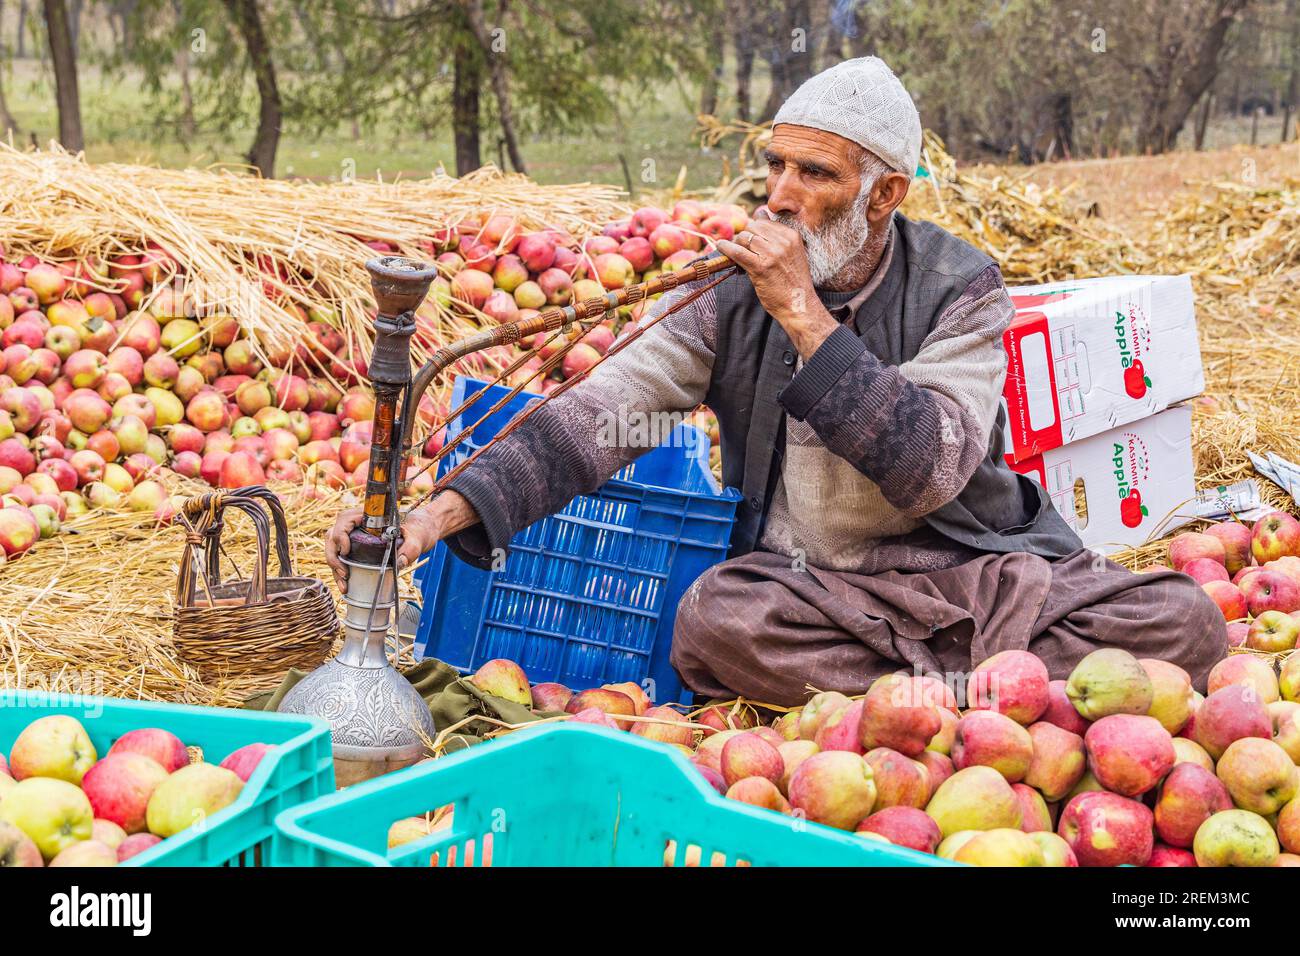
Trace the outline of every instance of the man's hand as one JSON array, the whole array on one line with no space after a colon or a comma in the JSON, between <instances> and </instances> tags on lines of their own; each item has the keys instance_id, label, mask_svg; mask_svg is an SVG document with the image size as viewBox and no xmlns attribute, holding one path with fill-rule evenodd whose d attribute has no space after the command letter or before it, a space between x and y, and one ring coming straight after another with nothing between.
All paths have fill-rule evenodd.
<instances>
[{"instance_id":1,"label":"man's hand","mask_svg":"<svg viewBox=\"0 0 1300 956\"><path fill-rule=\"evenodd\" d=\"M717 244L719 250L746 271L764 308L783 327L802 356L807 360L837 325L816 294L802 241L797 231L775 221L751 219L743 231L737 234L734 241L720 240Z\"/></svg>"},{"instance_id":2,"label":"man's hand","mask_svg":"<svg viewBox=\"0 0 1300 956\"><path fill-rule=\"evenodd\" d=\"M413 511L402 521L401 531L403 540L398 555L398 570L405 568L444 538L476 523L478 518L469 502L459 494L448 490L428 504ZM340 560L340 556L346 556L350 549L349 533L361 523L363 516L362 509L356 508L342 511L325 538L326 557L340 591L346 590L347 568Z\"/></svg>"}]
</instances>

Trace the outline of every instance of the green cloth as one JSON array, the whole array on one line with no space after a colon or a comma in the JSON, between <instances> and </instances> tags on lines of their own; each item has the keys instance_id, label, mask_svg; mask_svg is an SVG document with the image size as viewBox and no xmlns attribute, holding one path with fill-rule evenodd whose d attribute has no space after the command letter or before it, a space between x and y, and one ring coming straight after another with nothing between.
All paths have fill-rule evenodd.
<instances>
[{"instance_id":1,"label":"green cloth","mask_svg":"<svg viewBox=\"0 0 1300 956\"><path fill-rule=\"evenodd\" d=\"M541 717L523 705L484 693L451 666L435 659L427 659L400 672L414 687L428 706L437 730L452 726L471 716L487 716L512 724L518 724L537 720ZM244 704L244 709L276 711L285 694L305 676L307 672L291 668L276 689L252 695ZM501 728L486 722L471 722L446 740L448 753L482 741L485 734Z\"/></svg>"}]
</instances>

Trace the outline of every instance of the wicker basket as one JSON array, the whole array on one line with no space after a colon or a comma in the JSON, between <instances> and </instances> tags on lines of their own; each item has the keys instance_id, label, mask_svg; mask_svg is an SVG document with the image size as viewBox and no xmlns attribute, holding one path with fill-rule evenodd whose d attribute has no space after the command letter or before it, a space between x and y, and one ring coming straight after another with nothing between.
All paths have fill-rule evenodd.
<instances>
[{"instance_id":1,"label":"wicker basket","mask_svg":"<svg viewBox=\"0 0 1300 956\"><path fill-rule=\"evenodd\" d=\"M332 593L320 579L293 575L284 510L275 494L263 486L248 486L228 492L214 492L187 499L177 522L186 529L187 541L180 565L173 623L173 640L179 657L205 674L254 673L280 673L292 667L311 669L325 661L338 631L338 620ZM221 537L225 510L232 507L249 516L255 528L257 547L251 575L247 580L220 581ZM267 578L272 522L281 576Z\"/></svg>"}]
</instances>

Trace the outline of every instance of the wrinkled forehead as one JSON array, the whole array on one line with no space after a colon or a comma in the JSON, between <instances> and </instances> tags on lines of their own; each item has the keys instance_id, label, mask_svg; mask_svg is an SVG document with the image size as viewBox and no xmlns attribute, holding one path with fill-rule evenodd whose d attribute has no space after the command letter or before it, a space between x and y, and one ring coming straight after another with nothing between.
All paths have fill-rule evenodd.
<instances>
[{"instance_id":1,"label":"wrinkled forehead","mask_svg":"<svg viewBox=\"0 0 1300 956\"><path fill-rule=\"evenodd\" d=\"M821 169L837 174L852 172L856 173L870 154L860 145L837 134L828 131L783 122L774 128L772 138L765 152L769 159L774 158L786 163Z\"/></svg>"}]
</instances>

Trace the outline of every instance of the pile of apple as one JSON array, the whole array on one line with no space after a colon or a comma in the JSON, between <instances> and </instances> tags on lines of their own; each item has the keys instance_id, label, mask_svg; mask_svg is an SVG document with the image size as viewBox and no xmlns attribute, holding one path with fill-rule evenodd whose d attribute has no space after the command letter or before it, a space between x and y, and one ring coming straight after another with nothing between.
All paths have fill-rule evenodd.
<instances>
[{"instance_id":1,"label":"pile of apple","mask_svg":"<svg viewBox=\"0 0 1300 956\"><path fill-rule=\"evenodd\" d=\"M183 290L183 265L154 244L141 254L100 260L41 261L32 256L6 263L0 247L0 564L58 532L62 522L95 509L130 509L168 520L177 505L169 494L173 474L227 488L270 481L306 485L307 489L360 487L368 466L373 398L365 386L366 362L351 353L331 309L286 306L300 313L306 333L295 350L249 339L234 315L199 314ZM648 206L581 243L560 228L525 232L512 216L496 215L441 231L424 245L442 272L416 316L416 338L429 348L440 346L435 302L481 320L507 322L681 268L717 238L728 238L748 220L742 207L687 201L669 212ZM541 394L594 365L622 332L633 329L648 303L625 308L586 334L554 369L524 387ZM551 343L524 342L541 350L510 378L512 386L530 377L569 340L561 336ZM481 373L488 357L502 367L521 353L513 346L490 356L470 356L458 368ZM421 421L432 426L447 409L427 396L420 404ZM704 410L694 420L716 440L717 420ZM418 495L432 485L433 475L425 471L410 487ZM435 455L444 438L439 431L421 449ZM380 253L396 251L390 243L369 239L366 244Z\"/></svg>"},{"instance_id":2,"label":"pile of apple","mask_svg":"<svg viewBox=\"0 0 1300 956\"><path fill-rule=\"evenodd\" d=\"M114 741L106 755L101 759L80 721L68 715L49 715L31 722L15 739L7 760L0 754L0 866L113 866L196 824L234 802L271 745L256 742L235 750L218 764L192 762L183 741L162 728L142 728L129 731Z\"/></svg>"},{"instance_id":3,"label":"pile of apple","mask_svg":"<svg viewBox=\"0 0 1300 956\"><path fill-rule=\"evenodd\" d=\"M1264 515L1251 526L1233 520L1210 525L1204 531L1179 534L1169 544L1169 565L1195 579L1214 600L1227 620L1230 646L1275 653L1293 650L1300 635L1300 521L1290 514L1279 511Z\"/></svg>"},{"instance_id":4,"label":"pile of apple","mask_svg":"<svg viewBox=\"0 0 1300 956\"><path fill-rule=\"evenodd\" d=\"M320 314L303 316L312 343L284 355L261 349L275 363L267 367L232 315L195 316L192 303L168 281L180 266L157 250L149 257L126 256L108 263L44 263L29 257L17 263L0 262L0 556L17 556L58 531L61 523L93 509L131 509L167 518L176 508L167 491L174 475L227 487L278 481L342 487L354 480L368 454L373 398L360 383L365 366L347 355L343 335ZM342 391L318 370L327 369L340 381L357 383Z\"/></svg>"},{"instance_id":5,"label":"pile of apple","mask_svg":"<svg viewBox=\"0 0 1300 956\"><path fill-rule=\"evenodd\" d=\"M709 783L728 798L976 866L1300 866L1300 654L1288 659L1279 676L1263 658L1233 654L1214 667L1203 699L1184 670L1166 661L1136 658L1122 649L1100 649L1084 658L1066 680L1051 680L1043 661L1028 651L1004 651L978 665L963 688L964 711L953 688L938 679L901 672L881 677L859 700L825 691L768 725L759 725L750 709L713 705L692 721L671 706L655 706L634 682L574 692L557 683L530 686L522 670L510 660L489 661L471 678L480 689L547 713L568 712L573 720L618 729L678 748Z\"/></svg>"}]
</instances>

